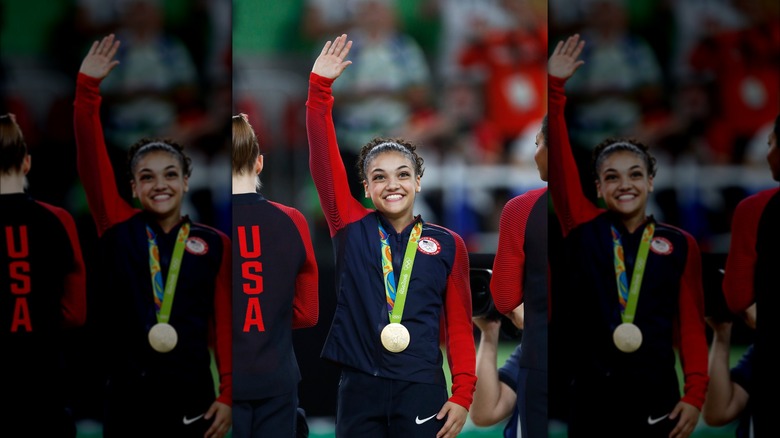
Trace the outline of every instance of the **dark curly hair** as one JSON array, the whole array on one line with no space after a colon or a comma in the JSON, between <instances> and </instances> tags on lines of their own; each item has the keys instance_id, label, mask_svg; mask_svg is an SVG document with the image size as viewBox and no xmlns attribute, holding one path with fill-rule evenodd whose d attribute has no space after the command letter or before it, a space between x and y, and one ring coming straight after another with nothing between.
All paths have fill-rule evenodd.
<instances>
[{"instance_id":1,"label":"dark curly hair","mask_svg":"<svg viewBox=\"0 0 780 438\"><path fill-rule=\"evenodd\" d=\"M648 146L633 138L614 138L610 137L601 142L594 150L592 156L592 169L594 180L599 180L599 170L605 159L612 154L619 151L629 151L639 156L644 160L648 173L649 177L655 177L657 170L657 166L656 159L650 154Z\"/></svg>"},{"instance_id":2,"label":"dark curly hair","mask_svg":"<svg viewBox=\"0 0 780 438\"><path fill-rule=\"evenodd\" d=\"M162 151L167 152L175 156L179 161L182 168L183 176L189 177L192 172L191 158L184 153L184 147L178 143L167 138L153 138L145 137L133 144L128 151L128 176L132 181L135 168L139 160L148 153L156 151Z\"/></svg>"},{"instance_id":3,"label":"dark curly hair","mask_svg":"<svg viewBox=\"0 0 780 438\"><path fill-rule=\"evenodd\" d=\"M417 147L416 145L406 140L398 138L388 138L376 137L362 147L359 153L356 166L360 180L367 181L366 168L367 164L382 152L395 151L404 154L414 165L414 171L417 176L422 177L425 170L423 166L424 162L423 158L418 155L416 151Z\"/></svg>"}]
</instances>

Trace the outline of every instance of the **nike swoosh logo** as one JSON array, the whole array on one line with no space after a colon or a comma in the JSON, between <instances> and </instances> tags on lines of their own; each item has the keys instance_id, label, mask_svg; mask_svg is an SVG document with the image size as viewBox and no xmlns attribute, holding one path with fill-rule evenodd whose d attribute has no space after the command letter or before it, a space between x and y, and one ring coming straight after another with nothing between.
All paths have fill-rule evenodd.
<instances>
[{"instance_id":1,"label":"nike swoosh logo","mask_svg":"<svg viewBox=\"0 0 780 438\"><path fill-rule=\"evenodd\" d=\"M661 421L670 415L668 414L667 414L655 419L651 418L653 417L648 416L648 420L647 421L649 425L653 425Z\"/></svg>"},{"instance_id":2,"label":"nike swoosh logo","mask_svg":"<svg viewBox=\"0 0 780 438\"><path fill-rule=\"evenodd\" d=\"M418 415L415 419L415 423L418 425L422 424L434 418L438 414L435 414L427 418L421 420Z\"/></svg>"},{"instance_id":3,"label":"nike swoosh logo","mask_svg":"<svg viewBox=\"0 0 780 438\"><path fill-rule=\"evenodd\" d=\"M197 416L190 419L188 419L185 415L183 418L183 423L184 425L188 425L193 423L198 420L204 416L204 414L201 414Z\"/></svg>"}]
</instances>

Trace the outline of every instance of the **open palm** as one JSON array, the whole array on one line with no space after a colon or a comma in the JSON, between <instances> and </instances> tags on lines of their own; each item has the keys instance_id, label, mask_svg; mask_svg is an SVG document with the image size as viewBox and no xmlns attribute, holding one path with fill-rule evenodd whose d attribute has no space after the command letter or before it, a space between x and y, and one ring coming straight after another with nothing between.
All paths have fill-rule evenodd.
<instances>
[{"instance_id":1,"label":"open palm","mask_svg":"<svg viewBox=\"0 0 780 438\"><path fill-rule=\"evenodd\" d=\"M88 76L99 79L106 77L115 66L120 62L114 59L120 44L118 40L114 41L114 35L110 34L99 41L94 41L87 55L82 62L79 72Z\"/></svg>"},{"instance_id":2,"label":"open palm","mask_svg":"<svg viewBox=\"0 0 780 438\"><path fill-rule=\"evenodd\" d=\"M344 60L349 52L352 45L352 41L347 41L347 35L343 34L332 41L327 41L320 54L316 60L312 69L312 72L320 76L332 79L339 77L346 67L353 62Z\"/></svg>"},{"instance_id":3,"label":"open palm","mask_svg":"<svg viewBox=\"0 0 780 438\"><path fill-rule=\"evenodd\" d=\"M576 34L567 38L566 42L559 41L548 62L548 73L552 76L564 79L571 77L578 68L585 62L578 59L585 45L585 41L579 41L579 35Z\"/></svg>"}]
</instances>

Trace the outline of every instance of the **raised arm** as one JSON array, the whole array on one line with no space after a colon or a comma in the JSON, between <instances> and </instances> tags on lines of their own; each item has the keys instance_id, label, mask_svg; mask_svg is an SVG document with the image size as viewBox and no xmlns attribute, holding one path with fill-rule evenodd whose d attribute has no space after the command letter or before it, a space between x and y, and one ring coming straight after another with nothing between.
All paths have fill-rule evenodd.
<instances>
[{"instance_id":1,"label":"raised arm","mask_svg":"<svg viewBox=\"0 0 780 438\"><path fill-rule=\"evenodd\" d=\"M566 100L564 89L564 84L584 62L578 59L584 47L585 42L579 40L579 35L573 35L564 42L559 42L548 62L549 120L548 159L550 182L549 186L555 210L560 222L564 236L579 224L587 222L602 212L586 198L581 185L578 168L571 150L564 113Z\"/></svg>"},{"instance_id":2,"label":"raised arm","mask_svg":"<svg viewBox=\"0 0 780 438\"><path fill-rule=\"evenodd\" d=\"M114 59L120 43L114 40L114 35L109 35L98 42L94 42L87 55L82 62L77 79L76 96L74 104L74 128L77 146L77 165L79 174L87 196L88 203L97 227L99 235L114 224L125 220L134 214L136 210L121 197L117 189L114 174L106 148L100 117L101 97L99 91L99 84L119 62Z\"/></svg>"},{"instance_id":3,"label":"raised arm","mask_svg":"<svg viewBox=\"0 0 780 438\"><path fill-rule=\"evenodd\" d=\"M351 62L345 59L352 45L344 33L332 42L328 41L323 48L314 65L310 77L306 116L306 122L310 156L310 169L330 231L331 236L348 224L366 215L369 210L352 197L349 187L346 171L339 152L332 116L333 98L331 85Z\"/></svg>"}]
</instances>

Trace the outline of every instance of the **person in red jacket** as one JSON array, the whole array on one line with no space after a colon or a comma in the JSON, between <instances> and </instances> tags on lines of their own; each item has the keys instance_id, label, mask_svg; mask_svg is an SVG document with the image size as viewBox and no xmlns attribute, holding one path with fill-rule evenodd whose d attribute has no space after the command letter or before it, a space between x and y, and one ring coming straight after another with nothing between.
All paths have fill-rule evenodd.
<instances>
[{"instance_id":1,"label":"person in red jacket","mask_svg":"<svg viewBox=\"0 0 780 438\"><path fill-rule=\"evenodd\" d=\"M523 303L524 321L522 347L517 354L517 362L520 372L516 379L517 400L512 418L506 428L505 435L510 436L516 435L518 427L524 437L546 437L548 433L548 300L548 197L547 186L528 191L509 200L503 208L500 220L498 245L493 267L490 287L496 309L503 314L510 314ZM548 178L547 153L548 117L544 116L541 130L537 133L535 159L541 180L546 182Z\"/></svg>"},{"instance_id":2,"label":"person in red jacket","mask_svg":"<svg viewBox=\"0 0 780 438\"><path fill-rule=\"evenodd\" d=\"M462 238L455 233L413 214L415 198L422 189L423 159L418 155L416 146L402 139L375 138L361 148L357 164L365 195L377 208L369 209L352 197L336 139L332 116L333 99L331 86L351 62L346 59L351 46L345 34L325 44L311 71L307 107L307 128L310 152L310 169L333 240L336 258L337 304L330 331L322 353L322 357L342 366L336 422L336 437L423 437L454 438L462 430L472 401L476 380L468 253ZM452 379L452 391L448 397L439 337L444 333Z\"/></svg>"},{"instance_id":3,"label":"person in red jacket","mask_svg":"<svg viewBox=\"0 0 780 438\"><path fill-rule=\"evenodd\" d=\"M129 148L128 157L132 191L142 208L135 209L119 195L104 141L100 117L100 83L119 62L114 59L119 45L112 34L93 44L81 65L77 80L74 117L79 172L100 238L100 278L98 282L96 323L105 343L107 375L104 433L106 437L141 436L222 438L231 428L232 379L231 370L231 285L230 240L225 234L215 229L192 221L182 213L182 203L188 188L191 164L181 145L166 139L142 139ZM215 396L215 385L211 369L211 348L215 352L219 381L219 394Z\"/></svg>"},{"instance_id":4,"label":"person in red jacket","mask_svg":"<svg viewBox=\"0 0 780 438\"><path fill-rule=\"evenodd\" d=\"M772 404L765 402L772 399L777 383L774 355L774 346L780 333L771 316L773 307L778 304L776 268L780 265L780 253L777 249L780 244L780 233L777 226L780 220L780 188L775 187L761 191L742 200L735 210L731 226L732 234L723 280L723 291L729 309L746 320L747 324L755 330L754 349L754 383L751 395L753 414L753 426L756 437L770 436L775 433ZM768 146L767 159L774 181L780 181L780 150L777 145L780 134L780 115L778 115L767 140Z\"/></svg>"},{"instance_id":5,"label":"person in red jacket","mask_svg":"<svg viewBox=\"0 0 780 438\"><path fill-rule=\"evenodd\" d=\"M76 437L75 421L67 410L63 362L63 330L84 325L86 318L86 273L73 216L61 208L35 200L25 192L27 174L31 168L31 159L21 130L12 114L0 115L0 241L0 314L0 346L6 359L4 367L7 378L3 392L10 399L0 411L5 435L11 436L35 436Z\"/></svg>"},{"instance_id":6,"label":"person in red jacket","mask_svg":"<svg viewBox=\"0 0 780 438\"><path fill-rule=\"evenodd\" d=\"M292 329L312 327L317 323L319 310L318 289L318 271L307 221L298 210L269 200L258 192L264 162L256 135L245 113L232 118L232 197L233 251L233 383L233 438L256 437L295 437L298 402L298 383L301 378L293 346Z\"/></svg>"},{"instance_id":7,"label":"person in red jacket","mask_svg":"<svg viewBox=\"0 0 780 438\"><path fill-rule=\"evenodd\" d=\"M700 252L696 241L689 233L656 220L646 212L656 170L655 160L644 144L632 139L606 139L593 151L593 168L596 190L607 209L598 208L585 197L569 142L564 113L565 103L564 84L583 63L579 58L585 43L575 35L558 43L548 62L549 110L549 152L550 191L563 234L563 251L559 275L553 278L553 323L563 325L554 331L565 335L550 341L550 349L563 349L570 384L568 426L570 437L591 436L595 433L602 437L657 437L684 438L690 435L697 424L707 386L707 348ZM679 348L684 378L682 397L675 366L675 350Z\"/></svg>"}]
</instances>

